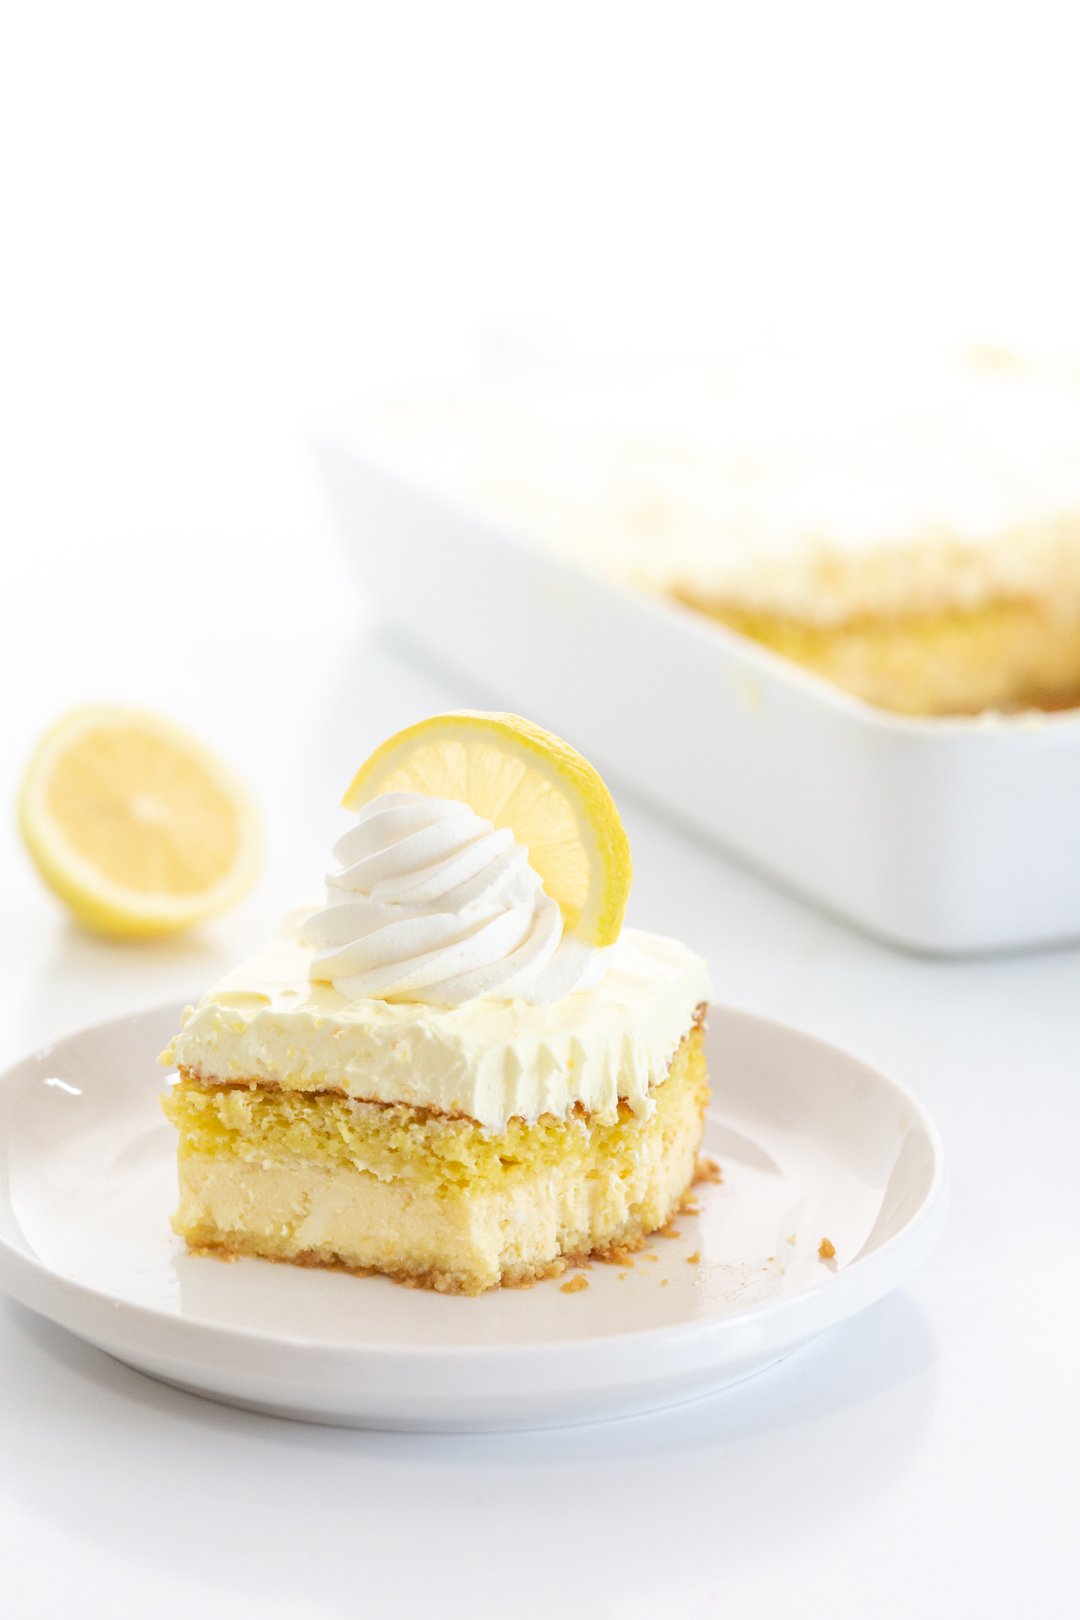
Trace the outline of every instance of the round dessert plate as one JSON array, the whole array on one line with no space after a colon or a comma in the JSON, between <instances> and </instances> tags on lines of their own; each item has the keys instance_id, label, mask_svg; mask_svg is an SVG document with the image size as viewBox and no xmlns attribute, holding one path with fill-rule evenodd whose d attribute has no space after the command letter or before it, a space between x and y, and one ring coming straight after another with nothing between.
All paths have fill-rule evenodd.
<instances>
[{"instance_id":1,"label":"round dessert plate","mask_svg":"<svg viewBox=\"0 0 1080 1620\"><path fill-rule=\"evenodd\" d=\"M180 1007L167 1007L96 1026L39 1050L0 1076L0 1287L31 1308L142 1372L216 1399L294 1418L385 1428L444 1430L510 1429L585 1422L633 1414L706 1395L758 1372L895 1288L926 1255L942 1227L945 1209L943 1158L937 1131L918 1103L902 1088L849 1055L801 1032L736 1011L713 1010L707 1038L714 1099L704 1145L723 1175L694 1189L700 1212L678 1217L675 1235L657 1235L626 1265L597 1264L521 1291L499 1290L475 1299L409 1290L387 1281L244 1260L231 1264L189 1255L168 1224L175 1197L175 1136L157 1102L166 1080L154 1061L177 1027Z\"/></svg>"}]
</instances>

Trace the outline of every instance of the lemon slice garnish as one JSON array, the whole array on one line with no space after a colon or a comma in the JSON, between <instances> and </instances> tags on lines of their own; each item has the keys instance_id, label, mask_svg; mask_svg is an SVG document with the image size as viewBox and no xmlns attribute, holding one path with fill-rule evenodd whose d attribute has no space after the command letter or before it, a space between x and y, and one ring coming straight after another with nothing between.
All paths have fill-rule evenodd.
<instances>
[{"instance_id":1,"label":"lemon slice garnish","mask_svg":"<svg viewBox=\"0 0 1080 1620\"><path fill-rule=\"evenodd\" d=\"M247 888L259 867L258 820L244 790L224 765L206 748L178 728L153 715L123 708L101 707L76 710L60 721L40 742L25 773L19 800L20 827L28 850L45 881L85 925L97 932L130 938L176 932L224 908Z\"/></svg>"},{"instance_id":2,"label":"lemon slice garnish","mask_svg":"<svg viewBox=\"0 0 1080 1620\"><path fill-rule=\"evenodd\" d=\"M575 750L555 735L514 714L459 711L435 716L403 730L381 745L358 771L344 798L345 807L356 810L381 793L405 791L461 801L499 828L511 829L562 912L567 932L595 948L612 944L619 935L631 883L631 861L628 840L613 798L598 772Z\"/></svg>"}]
</instances>

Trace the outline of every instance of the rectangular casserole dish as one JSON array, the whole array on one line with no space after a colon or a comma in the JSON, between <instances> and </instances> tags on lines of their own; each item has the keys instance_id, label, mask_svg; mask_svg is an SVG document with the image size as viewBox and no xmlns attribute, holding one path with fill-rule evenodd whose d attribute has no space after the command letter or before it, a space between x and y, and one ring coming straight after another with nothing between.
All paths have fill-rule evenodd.
<instances>
[{"instance_id":1,"label":"rectangular casserole dish","mask_svg":"<svg viewBox=\"0 0 1080 1620\"><path fill-rule=\"evenodd\" d=\"M336 434L320 441L319 456L337 518L373 602L405 635L471 681L480 701L521 710L566 736L604 769L658 808L880 940L908 950L952 956L1032 947L1080 938L1080 713L922 720L879 711L695 611L586 570L378 465Z\"/></svg>"}]
</instances>

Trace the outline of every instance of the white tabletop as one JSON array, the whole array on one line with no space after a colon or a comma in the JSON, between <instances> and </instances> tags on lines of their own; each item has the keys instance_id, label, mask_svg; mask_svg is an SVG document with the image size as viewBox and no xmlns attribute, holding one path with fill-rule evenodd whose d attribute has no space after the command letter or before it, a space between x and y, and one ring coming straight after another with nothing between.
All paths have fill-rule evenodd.
<instances>
[{"instance_id":1,"label":"white tabletop","mask_svg":"<svg viewBox=\"0 0 1080 1620\"><path fill-rule=\"evenodd\" d=\"M156 1385L12 1304L0 1302L0 1609L24 1620L70 1612L103 1617L397 1615L548 1615L906 1616L1060 1614L1069 1570L1080 1388L1075 1369L1076 1146L1080 1111L1080 953L1064 952L991 962L936 963L895 956L795 902L624 801L635 857L634 921L685 937L708 955L720 999L802 1024L862 1053L912 1086L936 1114L951 1155L954 1208L944 1244L912 1285L768 1373L719 1397L634 1422L543 1434L458 1438L333 1431L244 1414ZM301 458L293 460L294 506L260 533L258 511L229 540L104 535L77 553L57 541L25 547L17 567L30 613L0 640L5 707L0 800L9 804L27 746L54 713L81 697L133 698L175 714L218 744L246 771L267 813L267 873L255 896L222 922L177 944L118 947L79 934L38 883L4 822L1 1055L6 1060L55 1033L138 1006L191 995L271 927L280 909L316 892L339 793L370 745L405 720L470 698L453 679L422 668L367 622L360 590L321 521Z\"/></svg>"},{"instance_id":2,"label":"white tabletop","mask_svg":"<svg viewBox=\"0 0 1080 1620\"><path fill-rule=\"evenodd\" d=\"M323 527L297 424L372 379L509 352L664 340L697 354L705 339L788 333L943 329L978 340L1077 341L1076 118L1071 7L1023 24L959 0L900 8L502 6L471 0L460 6L21 6L0 51L0 126L7 137L0 289L0 1063L58 1032L141 1005L193 995L317 884L339 793L369 746L400 723L471 695L371 633L356 585ZM708 954L720 997L816 1029L895 1073L935 1112L951 1154L954 1211L943 1245L911 1286L765 1375L720 1397L632 1423L538 1435L464 1439L321 1430L236 1412L155 1384L0 1299L0 1614L13 1620L468 1615L968 1620L1063 1615L1075 1608L1077 1143L1080 1139L1080 952L951 965L902 958L860 939L624 802L635 858L634 920L687 938ZM164 709L202 733L247 773L264 807L270 836L264 882L238 911L187 941L133 949L81 936L42 889L18 847L9 807L26 752L44 725L77 700L111 697Z\"/></svg>"}]
</instances>

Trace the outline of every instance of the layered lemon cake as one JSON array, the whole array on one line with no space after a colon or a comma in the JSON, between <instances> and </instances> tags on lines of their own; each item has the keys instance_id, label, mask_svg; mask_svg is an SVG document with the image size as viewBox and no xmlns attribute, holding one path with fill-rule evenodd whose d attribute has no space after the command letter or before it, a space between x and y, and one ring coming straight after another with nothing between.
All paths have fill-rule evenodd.
<instances>
[{"instance_id":1,"label":"layered lemon cake","mask_svg":"<svg viewBox=\"0 0 1080 1620\"><path fill-rule=\"evenodd\" d=\"M529 378L449 400L401 401L371 413L361 432L368 451L522 535L551 545L574 559L687 604L880 707L912 714L935 715L1080 705L1080 368L986 349L952 353L874 349L848 356L810 349L741 355L709 365L625 368L568 379L563 387Z\"/></svg>"},{"instance_id":2,"label":"layered lemon cake","mask_svg":"<svg viewBox=\"0 0 1080 1620\"><path fill-rule=\"evenodd\" d=\"M347 798L356 820L337 844L324 907L292 919L278 939L190 1008L164 1060L179 1070L164 1107L179 1132L180 1205L174 1224L194 1250L385 1273L407 1283L466 1293L554 1274L572 1258L634 1246L673 1215L693 1178L708 1091L701 1031L709 988L702 960L677 941L621 928L630 872L627 845L614 804L595 771L566 745L513 716L440 716L392 739L361 771Z\"/></svg>"}]
</instances>

